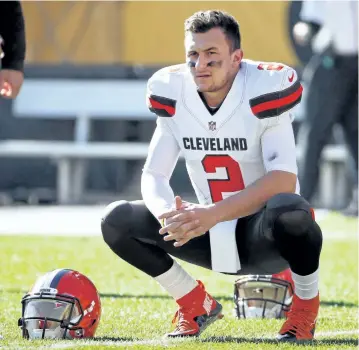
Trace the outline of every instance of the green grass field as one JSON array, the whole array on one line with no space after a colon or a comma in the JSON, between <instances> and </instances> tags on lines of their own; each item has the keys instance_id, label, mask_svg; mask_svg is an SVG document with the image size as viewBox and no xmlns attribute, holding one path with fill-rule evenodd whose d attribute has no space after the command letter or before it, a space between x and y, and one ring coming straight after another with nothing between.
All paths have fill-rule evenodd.
<instances>
[{"instance_id":1,"label":"green grass field","mask_svg":"<svg viewBox=\"0 0 359 350\"><path fill-rule=\"evenodd\" d=\"M70 239L66 237L20 236L0 236L1 257L0 280L0 334L4 335L0 343L0 348L9 349L46 349L50 348L85 349L113 348L144 349L173 348L185 349L291 349L299 346L277 344L274 338L281 325L282 320L238 320L234 318L232 297L234 276L225 276L186 264L182 264L197 278L202 280L210 293L217 297L224 305L225 318L207 329L197 340L164 340L162 335L171 329L171 320L176 309L176 305L153 280L118 259L105 245L100 237L77 237ZM21 314L21 298L38 276L46 271L62 267L76 269L90 277L101 294L103 314L96 339L89 341L38 341L30 342L22 339L17 321ZM325 238L322 255L320 277L321 307L317 330L317 339L313 344L298 347L316 349L356 349L358 342L358 269L357 220L344 218L336 214L332 214L321 223Z\"/></svg>"}]
</instances>

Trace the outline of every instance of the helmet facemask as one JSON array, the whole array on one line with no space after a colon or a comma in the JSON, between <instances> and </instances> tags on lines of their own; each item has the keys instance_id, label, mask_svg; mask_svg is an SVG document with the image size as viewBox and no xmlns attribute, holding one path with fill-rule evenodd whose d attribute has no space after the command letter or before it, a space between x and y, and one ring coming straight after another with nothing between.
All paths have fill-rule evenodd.
<instances>
[{"instance_id":1,"label":"helmet facemask","mask_svg":"<svg viewBox=\"0 0 359 350\"><path fill-rule=\"evenodd\" d=\"M237 318L283 318L290 309L293 292L291 283L285 280L263 275L252 275L250 276L244 276L240 278L235 282L234 293L235 310Z\"/></svg>"},{"instance_id":2,"label":"helmet facemask","mask_svg":"<svg viewBox=\"0 0 359 350\"><path fill-rule=\"evenodd\" d=\"M24 295L22 302L22 316L18 322L22 329L23 337L27 339L73 339L74 332L76 332L76 337L81 337L82 328L77 327L83 318L84 313L78 299L68 295L43 292Z\"/></svg>"}]
</instances>

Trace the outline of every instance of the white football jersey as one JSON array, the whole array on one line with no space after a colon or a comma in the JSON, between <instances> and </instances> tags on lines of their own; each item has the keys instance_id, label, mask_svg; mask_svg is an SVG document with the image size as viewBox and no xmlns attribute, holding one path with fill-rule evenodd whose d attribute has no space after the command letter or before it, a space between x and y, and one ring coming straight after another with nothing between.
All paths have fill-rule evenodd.
<instances>
[{"instance_id":1,"label":"white football jersey","mask_svg":"<svg viewBox=\"0 0 359 350\"><path fill-rule=\"evenodd\" d=\"M149 153L143 170L169 180L180 153L184 156L188 174L200 204L208 204L219 201L242 190L272 170L281 170L297 174L295 144L292 127L292 108L300 102L302 90L297 74L292 68L278 63L272 64L243 60L240 69L228 94L218 110L212 115L202 100L189 70L185 64L161 69L152 76L148 82L147 98L149 109L158 116L156 129L149 147ZM161 212L155 208L149 208L155 215ZM297 182L297 194L300 186ZM170 196L165 201L171 201ZM142 187L147 185L142 182Z\"/></svg>"}]
</instances>

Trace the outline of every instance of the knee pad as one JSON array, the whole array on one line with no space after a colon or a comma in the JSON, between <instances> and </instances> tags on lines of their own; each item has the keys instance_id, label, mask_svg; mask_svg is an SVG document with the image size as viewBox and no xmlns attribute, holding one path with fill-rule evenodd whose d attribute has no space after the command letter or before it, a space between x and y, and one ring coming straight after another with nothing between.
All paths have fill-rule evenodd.
<instances>
[{"instance_id":1,"label":"knee pad","mask_svg":"<svg viewBox=\"0 0 359 350\"><path fill-rule=\"evenodd\" d=\"M104 214L101 221L101 229L104 241L110 246L111 246L120 239L123 234L127 234L131 226L132 214L132 207L130 203L126 201L117 201L108 205L105 210Z\"/></svg>"},{"instance_id":2,"label":"knee pad","mask_svg":"<svg viewBox=\"0 0 359 350\"><path fill-rule=\"evenodd\" d=\"M311 209L310 205L304 198L297 194L291 193L281 193L276 195L269 199L266 205L266 210L279 214L290 211L299 210L303 210L311 214Z\"/></svg>"},{"instance_id":3,"label":"knee pad","mask_svg":"<svg viewBox=\"0 0 359 350\"><path fill-rule=\"evenodd\" d=\"M294 235L298 236L307 231L309 227L313 222L312 212L309 203L302 197L296 194L290 193L283 193L276 195L269 199L266 205L265 212L265 220L268 226L267 227L275 231L289 232Z\"/></svg>"},{"instance_id":4,"label":"knee pad","mask_svg":"<svg viewBox=\"0 0 359 350\"><path fill-rule=\"evenodd\" d=\"M309 204L302 197L295 195L283 196L279 195L274 198L269 209L272 221L272 236L281 256L287 261L294 272L300 275L307 275L312 273L317 270L319 264L319 260L322 244L322 233L320 228L315 221ZM306 259L302 260L305 254Z\"/></svg>"},{"instance_id":5,"label":"knee pad","mask_svg":"<svg viewBox=\"0 0 359 350\"><path fill-rule=\"evenodd\" d=\"M313 224L313 220L310 214L303 210L291 210L293 211L288 211L278 215L274 222L274 232L282 232L285 234L294 236L299 237L307 234L310 228Z\"/></svg>"}]
</instances>

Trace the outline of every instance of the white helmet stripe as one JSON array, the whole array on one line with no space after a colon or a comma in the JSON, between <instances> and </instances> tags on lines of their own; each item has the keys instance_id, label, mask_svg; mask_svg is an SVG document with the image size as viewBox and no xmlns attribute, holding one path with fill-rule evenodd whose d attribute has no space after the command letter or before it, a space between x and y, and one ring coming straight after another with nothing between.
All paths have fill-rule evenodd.
<instances>
[{"instance_id":1,"label":"white helmet stripe","mask_svg":"<svg viewBox=\"0 0 359 350\"><path fill-rule=\"evenodd\" d=\"M66 272L71 271L67 269L57 269L47 273L38 279L32 289L33 292L38 292L42 289L56 288L58 283L60 279ZM56 282L56 284L55 288L51 286L55 284Z\"/></svg>"}]
</instances>

